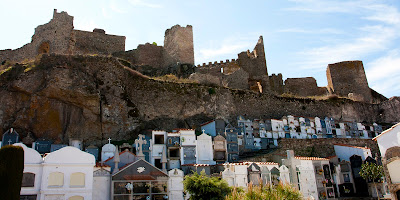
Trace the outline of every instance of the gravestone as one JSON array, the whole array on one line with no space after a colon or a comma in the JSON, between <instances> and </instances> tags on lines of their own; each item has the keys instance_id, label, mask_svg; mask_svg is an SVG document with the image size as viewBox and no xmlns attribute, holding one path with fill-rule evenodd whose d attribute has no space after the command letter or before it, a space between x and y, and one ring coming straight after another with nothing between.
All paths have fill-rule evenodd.
<instances>
[{"instance_id":1,"label":"gravestone","mask_svg":"<svg viewBox=\"0 0 400 200\"><path fill-rule=\"evenodd\" d=\"M235 173L228 168L226 168L222 173L222 178L227 181L228 185L231 187L235 186Z\"/></svg>"},{"instance_id":2,"label":"gravestone","mask_svg":"<svg viewBox=\"0 0 400 200\"><path fill-rule=\"evenodd\" d=\"M68 146L65 144L51 144L50 152L53 152L58 150L62 148Z\"/></svg>"},{"instance_id":3,"label":"gravestone","mask_svg":"<svg viewBox=\"0 0 400 200\"><path fill-rule=\"evenodd\" d=\"M108 140L109 143L104 145L101 150L101 161L103 162L108 159L114 156L116 150L116 146L110 143L111 141L110 137Z\"/></svg>"},{"instance_id":4,"label":"gravestone","mask_svg":"<svg viewBox=\"0 0 400 200\"><path fill-rule=\"evenodd\" d=\"M18 143L19 141L19 134L14 130L16 129L11 128L10 129L6 131L3 135L2 140L2 144L3 146L10 145L15 144L13 143Z\"/></svg>"},{"instance_id":5,"label":"gravestone","mask_svg":"<svg viewBox=\"0 0 400 200\"><path fill-rule=\"evenodd\" d=\"M184 189L183 184L183 180L184 174L182 170L176 168L171 170L168 173L169 178L168 181L168 185L169 191L168 195L169 199L178 200L183 200L183 193Z\"/></svg>"},{"instance_id":6,"label":"gravestone","mask_svg":"<svg viewBox=\"0 0 400 200\"><path fill-rule=\"evenodd\" d=\"M44 139L40 139L35 142L35 150L39 152L40 154L49 153L51 152L51 147L52 141Z\"/></svg>"},{"instance_id":7,"label":"gravestone","mask_svg":"<svg viewBox=\"0 0 400 200\"><path fill-rule=\"evenodd\" d=\"M97 161L99 157L99 148L93 145L91 145L87 147L85 151L88 153L89 153L95 156L95 160Z\"/></svg>"},{"instance_id":8,"label":"gravestone","mask_svg":"<svg viewBox=\"0 0 400 200\"><path fill-rule=\"evenodd\" d=\"M248 171L248 176L249 182L250 182L254 185L259 185L261 180L261 168L255 163L251 163L247 169Z\"/></svg>"}]
</instances>

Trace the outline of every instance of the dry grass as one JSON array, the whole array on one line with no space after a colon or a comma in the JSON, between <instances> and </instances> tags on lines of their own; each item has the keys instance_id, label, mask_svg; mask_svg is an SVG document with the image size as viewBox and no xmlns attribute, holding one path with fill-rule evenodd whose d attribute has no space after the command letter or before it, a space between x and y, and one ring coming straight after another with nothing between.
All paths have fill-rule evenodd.
<instances>
[{"instance_id":1,"label":"dry grass","mask_svg":"<svg viewBox=\"0 0 400 200\"><path fill-rule=\"evenodd\" d=\"M163 76L157 77L153 77L150 79L161 81L167 82L182 83L198 83L198 81L194 80L187 79L181 78L179 78L172 74L168 74Z\"/></svg>"}]
</instances>

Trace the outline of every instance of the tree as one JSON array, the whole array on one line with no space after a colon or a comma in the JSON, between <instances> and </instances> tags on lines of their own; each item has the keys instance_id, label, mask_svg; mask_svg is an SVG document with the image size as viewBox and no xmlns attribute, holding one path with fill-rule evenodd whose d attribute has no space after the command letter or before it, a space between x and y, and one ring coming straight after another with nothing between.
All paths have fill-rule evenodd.
<instances>
[{"instance_id":1,"label":"tree","mask_svg":"<svg viewBox=\"0 0 400 200\"><path fill-rule=\"evenodd\" d=\"M281 199L290 200L303 200L302 195L299 190L287 184L283 185L284 184L279 184L275 186L265 185L254 186L250 183L246 191L241 190L237 190L235 187L233 190L225 199L226 200L261 200L265 199L272 200L283 200Z\"/></svg>"},{"instance_id":2,"label":"tree","mask_svg":"<svg viewBox=\"0 0 400 200\"><path fill-rule=\"evenodd\" d=\"M363 164L362 163L361 169L359 173L360 176L367 181L372 181L375 188L378 199L379 199L379 197L378 190L376 185L375 180L382 177L383 175L383 167L375 163L369 162L371 163L367 162Z\"/></svg>"},{"instance_id":3,"label":"tree","mask_svg":"<svg viewBox=\"0 0 400 200\"><path fill-rule=\"evenodd\" d=\"M217 200L224 199L226 195L230 193L231 189L226 181L222 179L222 180L216 177L208 177L203 170L199 175L196 171L194 174L185 176L185 178L183 182L185 191L191 194L190 200Z\"/></svg>"},{"instance_id":4,"label":"tree","mask_svg":"<svg viewBox=\"0 0 400 200\"><path fill-rule=\"evenodd\" d=\"M22 179L24 167L24 152L22 147L16 146L6 145L8 146L3 146L0 150L0 189L1 199L14 200L20 200L20 192L22 183Z\"/></svg>"}]
</instances>

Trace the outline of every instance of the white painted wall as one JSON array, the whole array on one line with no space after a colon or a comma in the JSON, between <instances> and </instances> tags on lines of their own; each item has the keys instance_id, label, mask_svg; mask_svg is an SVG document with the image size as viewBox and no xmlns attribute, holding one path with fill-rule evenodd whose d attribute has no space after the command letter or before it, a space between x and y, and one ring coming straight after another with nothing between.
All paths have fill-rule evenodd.
<instances>
[{"instance_id":1,"label":"white painted wall","mask_svg":"<svg viewBox=\"0 0 400 200\"><path fill-rule=\"evenodd\" d=\"M169 199L178 200L183 200L183 189L184 191L183 180L184 174L182 170L178 169L173 169L168 172L169 179L168 180L168 193Z\"/></svg>"},{"instance_id":2,"label":"white painted wall","mask_svg":"<svg viewBox=\"0 0 400 200\"><path fill-rule=\"evenodd\" d=\"M373 139L377 141L382 157L383 156L384 157L386 153L387 149L391 148L389 147L400 146L400 123L398 123L390 129L387 130L382 133Z\"/></svg>"},{"instance_id":3,"label":"white painted wall","mask_svg":"<svg viewBox=\"0 0 400 200\"><path fill-rule=\"evenodd\" d=\"M93 177L93 195L92 193L93 200L110 200L111 196L111 176L97 176Z\"/></svg>"},{"instance_id":4,"label":"white painted wall","mask_svg":"<svg viewBox=\"0 0 400 200\"><path fill-rule=\"evenodd\" d=\"M199 164L211 164L211 165L216 163L217 162L213 161L213 154L212 137L204 133L197 137L196 144L196 163Z\"/></svg>"},{"instance_id":5,"label":"white painted wall","mask_svg":"<svg viewBox=\"0 0 400 200\"><path fill-rule=\"evenodd\" d=\"M235 177L235 181L236 187L242 187L247 188L248 180L248 178L247 165L235 165L234 167Z\"/></svg>"},{"instance_id":6,"label":"white painted wall","mask_svg":"<svg viewBox=\"0 0 400 200\"><path fill-rule=\"evenodd\" d=\"M21 143L15 143L14 146L19 146L23 148L24 152L24 173L34 173L35 175L34 187L22 187L21 190L20 194L23 195L39 195L42 178L42 164L43 160L39 153L35 150L31 148L29 148L23 144Z\"/></svg>"},{"instance_id":7,"label":"white painted wall","mask_svg":"<svg viewBox=\"0 0 400 200\"><path fill-rule=\"evenodd\" d=\"M371 156L372 158L371 150L367 148L362 148L352 147L346 146L334 145L335 152L339 159L347 161L350 161L350 157L354 155L356 155L361 156L362 160L364 160L369 156Z\"/></svg>"},{"instance_id":8,"label":"white painted wall","mask_svg":"<svg viewBox=\"0 0 400 200\"><path fill-rule=\"evenodd\" d=\"M78 195L84 197L85 200L92 200L93 180L93 168L95 164L95 157L88 153L82 151L74 147L67 146L49 154L44 158L42 178L40 194L40 199L46 199L45 196L49 197L53 194L53 197L61 195L66 199L70 197ZM63 186L57 187L53 187L48 185L48 179L51 172L62 172L64 175L64 182ZM71 174L76 172L80 172L85 174L85 187L70 187L70 178Z\"/></svg>"}]
</instances>

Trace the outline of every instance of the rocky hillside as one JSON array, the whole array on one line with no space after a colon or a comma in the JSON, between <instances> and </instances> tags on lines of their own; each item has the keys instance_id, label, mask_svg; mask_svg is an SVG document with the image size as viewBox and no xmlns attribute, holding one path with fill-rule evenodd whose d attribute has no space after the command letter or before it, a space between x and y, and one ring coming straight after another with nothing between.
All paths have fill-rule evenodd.
<instances>
[{"instance_id":1,"label":"rocky hillside","mask_svg":"<svg viewBox=\"0 0 400 200\"><path fill-rule=\"evenodd\" d=\"M28 65L16 64L8 67L3 65L0 77L0 135L9 128L14 127L24 137L30 131L37 138L47 138L59 142L67 142L71 138L83 139L86 144L96 144L110 137L114 140L124 140L134 139L138 133L151 129L192 128L208 120L218 117L233 121L237 115L244 115L251 118L279 118L285 115L322 116L329 116L344 120L372 122L376 121L389 123L399 121L399 115L400 103L399 98L393 98L381 104L370 104L335 98L326 100L300 99L284 97L279 97L269 94L259 94L254 92L209 86L192 83L188 84L157 81L142 75L129 67L129 63L110 57L86 56L43 55L32 64Z\"/></svg>"}]
</instances>

